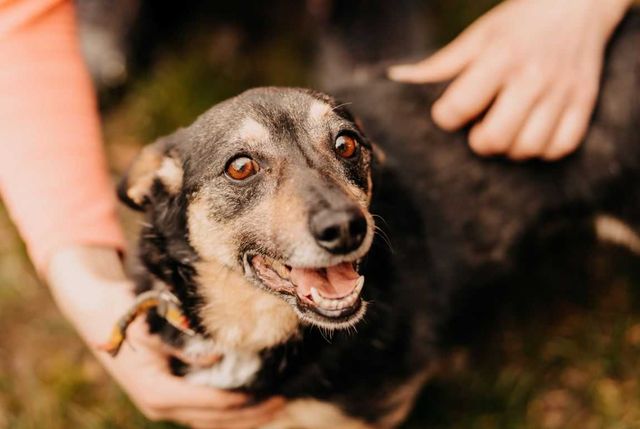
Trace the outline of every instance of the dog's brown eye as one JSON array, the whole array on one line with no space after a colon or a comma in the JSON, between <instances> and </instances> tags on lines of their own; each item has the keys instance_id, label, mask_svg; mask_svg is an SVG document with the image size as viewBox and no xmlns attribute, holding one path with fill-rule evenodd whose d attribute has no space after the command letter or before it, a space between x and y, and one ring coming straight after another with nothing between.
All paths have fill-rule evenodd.
<instances>
[{"instance_id":1,"label":"dog's brown eye","mask_svg":"<svg viewBox=\"0 0 640 429\"><path fill-rule=\"evenodd\" d=\"M351 158L355 155L357 151L358 145L357 141L352 137L348 135L341 135L336 139L335 144L335 150L337 154L343 158Z\"/></svg>"},{"instance_id":2,"label":"dog's brown eye","mask_svg":"<svg viewBox=\"0 0 640 429\"><path fill-rule=\"evenodd\" d=\"M258 172L259 168L258 164L254 160L250 158L245 156L241 156L231 161L227 166L226 170L226 174L233 179L238 180L244 180L252 176Z\"/></svg>"}]
</instances>

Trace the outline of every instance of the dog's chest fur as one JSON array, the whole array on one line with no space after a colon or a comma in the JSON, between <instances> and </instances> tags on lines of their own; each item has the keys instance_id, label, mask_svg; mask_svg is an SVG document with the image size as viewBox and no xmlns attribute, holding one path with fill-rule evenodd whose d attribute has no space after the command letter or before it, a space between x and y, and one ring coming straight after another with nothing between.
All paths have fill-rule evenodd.
<instances>
[{"instance_id":1,"label":"dog's chest fur","mask_svg":"<svg viewBox=\"0 0 640 429\"><path fill-rule=\"evenodd\" d=\"M198 336L187 340L183 348L183 353L190 357L197 358L200 354L220 355L222 360L208 368L192 368L188 370L187 378L196 383L219 388L239 388L251 385L262 367L261 351L273 347L286 341L298 333L298 319L285 302L250 285L241 275L218 264L212 263L197 263L199 290L206 303L199 308L198 312L209 338Z\"/></svg>"},{"instance_id":2,"label":"dog's chest fur","mask_svg":"<svg viewBox=\"0 0 640 429\"><path fill-rule=\"evenodd\" d=\"M183 347L182 352L188 360L195 362L213 356L220 356L220 360L212 365L204 367L193 366L187 369L185 376L189 381L195 384L204 385L224 389L234 389L249 385L253 383L262 366L262 360L260 354L252 351L241 351L220 347L212 340L198 335L188 339Z\"/></svg>"},{"instance_id":3,"label":"dog's chest fur","mask_svg":"<svg viewBox=\"0 0 640 429\"><path fill-rule=\"evenodd\" d=\"M244 355L251 353L256 354L263 350L283 343L298 333L299 321L296 315L287 303L276 297L256 288L248 283L243 275L214 262L196 263L198 288L204 302L197 310L203 326L208 334L213 338L218 346L226 350L233 350Z\"/></svg>"},{"instance_id":4,"label":"dog's chest fur","mask_svg":"<svg viewBox=\"0 0 640 429\"><path fill-rule=\"evenodd\" d=\"M190 320L196 320L199 333L193 336L179 335L169 325L155 318L150 319L151 329L162 333L166 341L179 348L186 365L180 365L177 371L195 383L223 389L247 388L254 385L259 372L270 373L269 369L264 367L264 352L297 337L300 331L298 318L287 304L275 297L250 285L242 275L217 263L209 262L198 262L193 265L195 274L188 284L172 285L157 281L151 282L154 286L177 291L197 290L201 298L196 305L184 309ZM209 360L213 357L219 357L214 364L199 366L193 363ZM272 364L280 365L270 360Z\"/></svg>"}]
</instances>

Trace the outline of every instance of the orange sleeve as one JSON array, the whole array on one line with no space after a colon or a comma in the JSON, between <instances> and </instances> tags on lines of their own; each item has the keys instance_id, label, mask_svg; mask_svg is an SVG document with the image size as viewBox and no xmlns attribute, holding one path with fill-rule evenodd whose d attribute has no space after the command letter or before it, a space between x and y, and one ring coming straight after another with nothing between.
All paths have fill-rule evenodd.
<instances>
[{"instance_id":1,"label":"orange sleeve","mask_svg":"<svg viewBox=\"0 0 640 429\"><path fill-rule=\"evenodd\" d=\"M94 244L122 248L124 241L115 211L116 201L103 150L94 92L79 50L75 27L75 17L72 1L56 0L0 0L0 192L11 216L25 241L34 265L42 272L51 254L55 249L72 244Z\"/></svg>"}]
</instances>

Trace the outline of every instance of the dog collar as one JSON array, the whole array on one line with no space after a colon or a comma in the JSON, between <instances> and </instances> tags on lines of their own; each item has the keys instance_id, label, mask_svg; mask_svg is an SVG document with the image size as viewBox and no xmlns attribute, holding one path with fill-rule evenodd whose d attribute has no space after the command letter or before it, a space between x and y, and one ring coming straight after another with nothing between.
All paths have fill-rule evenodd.
<instances>
[{"instance_id":1,"label":"dog collar","mask_svg":"<svg viewBox=\"0 0 640 429\"><path fill-rule=\"evenodd\" d=\"M177 297L166 289L155 289L143 293L137 296L135 301L131 308L117 321L107 342L98 346L99 349L105 351L115 358L126 338L126 332L131 323L139 316L155 309L158 315L163 318L171 325L183 333L193 337L196 333L190 326L188 319L181 310L180 303Z\"/></svg>"}]
</instances>

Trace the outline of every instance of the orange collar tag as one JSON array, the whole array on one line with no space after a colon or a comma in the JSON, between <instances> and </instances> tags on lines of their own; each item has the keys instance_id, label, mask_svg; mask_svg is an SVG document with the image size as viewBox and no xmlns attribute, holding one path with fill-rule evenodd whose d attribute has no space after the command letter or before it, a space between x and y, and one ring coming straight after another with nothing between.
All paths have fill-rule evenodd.
<instances>
[{"instance_id":1,"label":"orange collar tag","mask_svg":"<svg viewBox=\"0 0 640 429\"><path fill-rule=\"evenodd\" d=\"M138 316L148 313L150 310L155 309L160 317L164 318L171 325L186 335L192 336L196 334L191 328L188 320L180 308L180 303L176 296L165 290L151 290L138 295L133 306L117 321L107 342L98 346L99 349L107 352L115 358L126 338L126 332L129 326Z\"/></svg>"}]
</instances>

